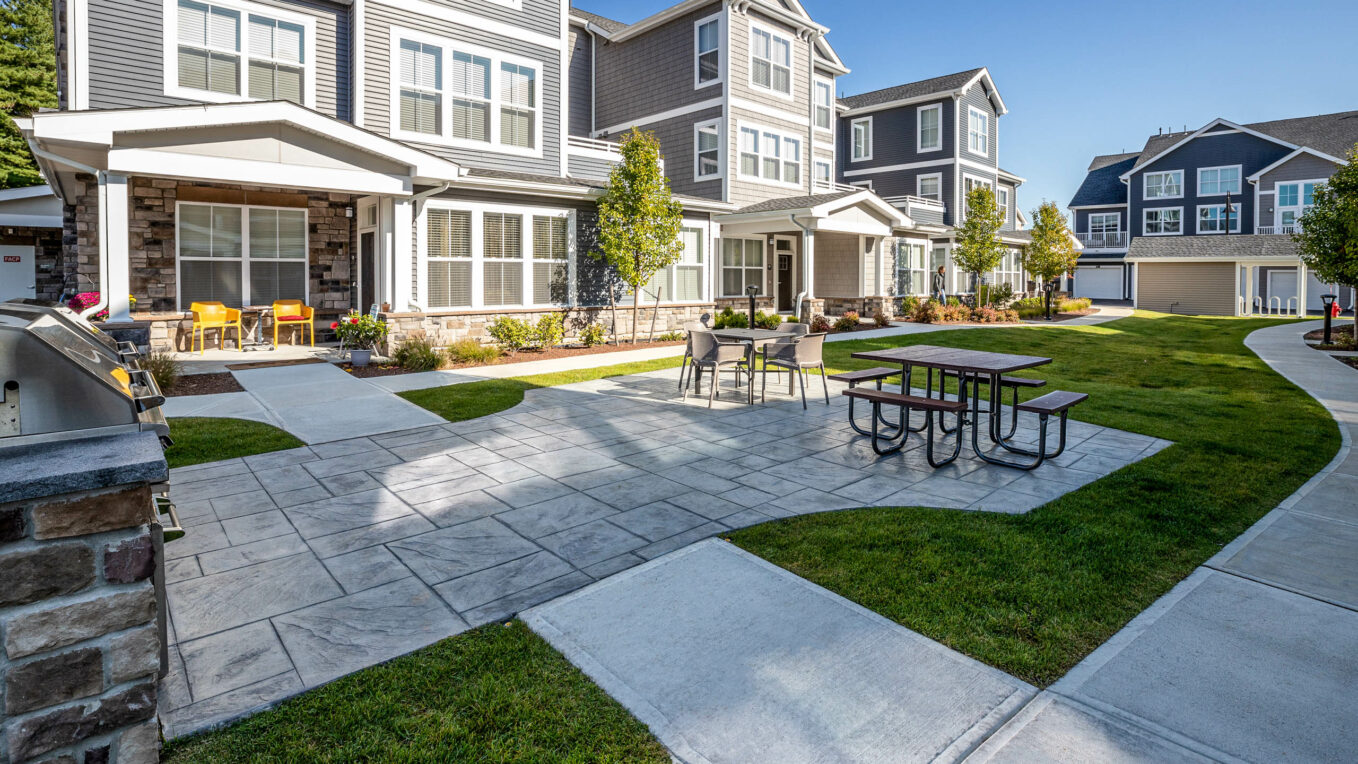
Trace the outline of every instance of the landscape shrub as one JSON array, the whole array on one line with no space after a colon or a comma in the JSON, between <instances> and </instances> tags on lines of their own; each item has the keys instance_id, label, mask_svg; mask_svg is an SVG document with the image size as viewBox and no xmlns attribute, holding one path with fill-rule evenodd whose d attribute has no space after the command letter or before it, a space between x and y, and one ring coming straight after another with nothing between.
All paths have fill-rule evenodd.
<instances>
[{"instance_id":1,"label":"landscape shrub","mask_svg":"<svg viewBox=\"0 0 1358 764\"><path fill-rule=\"evenodd\" d=\"M1044 314L1044 298L1040 297L1021 298L1010 305L1010 309L1016 312L1018 316L1024 319L1041 318Z\"/></svg>"},{"instance_id":2,"label":"landscape shrub","mask_svg":"<svg viewBox=\"0 0 1358 764\"><path fill-rule=\"evenodd\" d=\"M821 333L828 332L832 328L829 320L823 315L817 314L811 320L809 328L812 333Z\"/></svg>"},{"instance_id":3,"label":"landscape shrub","mask_svg":"<svg viewBox=\"0 0 1358 764\"><path fill-rule=\"evenodd\" d=\"M564 314L558 313L554 313L541 316L533 332L531 340L531 345L544 349L549 349L558 345L564 340L565 333L564 326Z\"/></svg>"},{"instance_id":4,"label":"landscape shrub","mask_svg":"<svg viewBox=\"0 0 1358 764\"><path fill-rule=\"evenodd\" d=\"M848 311L835 321L834 326L835 330L840 331L851 331L859 327L860 321L860 315L855 311Z\"/></svg>"},{"instance_id":5,"label":"landscape shrub","mask_svg":"<svg viewBox=\"0 0 1358 764\"><path fill-rule=\"evenodd\" d=\"M718 313L714 320L714 329L741 328L749 328L749 318L747 313L734 311L731 307L727 307Z\"/></svg>"},{"instance_id":6,"label":"landscape shrub","mask_svg":"<svg viewBox=\"0 0 1358 764\"><path fill-rule=\"evenodd\" d=\"M946 303L945 307L954 307L959 306L962 304L959 298L955 296L946 298Z\"/></svg>"},{"instance_id":7,"label":"landscape shrub","mask_svg":"<svg viewBox=\"0 0 1358 764\"><path fill-rule=\"evenodd\" d=\"M402 341L396 349L393 355L393 359L397 365L408 371L428 371L438 369L443 365L445 358L443 352L438 349L428 337L422 336L412 336Z\"/></svg>"},{"instance_id":8,"label":"landscape shrub","mask_svg":"<svg viewBox=\"0 0 1358 764\"><path fill-rule=\"evenodd\" d=\"M466 338L453 343L446 351L448 359L454 363L465 363L480 364L489 363L500 357L501 351L497 346L483 345L474 339Z\"/></svg>"},{"instance_id":9,"label":"landscape shrub","mask_svg":"<svg viewBox=\"0 0 1358 764\"><path fill-rule=\"evenodd\" d=\"M656 341L660 342L681 341L685 339L685 335L679 331L668 331L656 337Z\"/></svg>"},{"instance_id":10,"label":"landscape shrub","mask_svg":"<svg viewBox=\"0 0 1358 764\"><path fill-rule=\"evenodd\" d=\"M142 368L148 371L163 392L172 388L182 373L182 366L171 354L158 351L143 357L140 361Z\"/></svg>"},{"instance_id":11,"label":"landscape shrub","mask_svg":"<svg viewBox=\"0 0 1358 764\"><path fill-rule=\"evenodd\" d=\"M598 323L591 323L582 328L578 334L579 341L587 347L592 347L598 345L603 344L606 338L606 331L603 325Z\"/></svg>"},{"instance_id":12,"label":"landscape shrub","mask_svg":"<svg viewBox=\"0 0 1358 764\"><path fill-rule=\"evenodd\" d=\"M530 345L533 341L535 332L533 328L524 320L501 315L487 329L487 333L501 350L513 353Z\"/></svg>"},{"instance_id":13,"label":"landscape shrub","mask_svg":"<svg viewBox=\"0 0 1358 764\"><path fill-rule=\"evenodd\" d=\"M1091 308L1092 302L1090 298L1064 298L1059 301L1060 312L1077 312Z\"/></svg>"},{"instance_id":14,"label":"landscape shrub","mask_svg":"<svg viewBox=\"0 0 1358 764\"><path fill-rule=\"evenodd\" d=\"M874 324L878 327L888 327L891 322L888 316L880 309L875 311L873 318Z\"/></svg>"},{"instance_id":15,"label":"landscape shrub","mask_svg":"<svg viewBox=\"0 0 1358 764\"><path fill-rule=\"evenodd\" d=\"M944 305L933 299L915 301L913 310L909 314L908 319L913 322L930 324L942 322L943 318Z\"/></svg>"},{"instance_id":16,"label":"landscape shrub","mask_svg":"<svg viewBox=\"0 0 1358 764\"><path fill-rule=\"evenodd\" d=\"M967 306L960 303L954 304L948 304L942 308L941 323L957 323L970 321L972 316L972 309Z\"/></svg>"},{"instance_id":17,"label":"landscape shrub","mask_svg":"<svg viewBox=\"0 0 1358 764\"><path fill-rule=\"evenodd\" d=\"M775 330L784 320L776 313L766 315L761 311L757 311L755 315L755 322L756 328L770 330Z\"/></svg>"},{"instance_id":18,"label":"landscape shrub","mask_svg":"<svg viewBox=\"0 0 1358 764\"><path fill-rule=\"evenodd\" d=\"M987 298L983 305L993 306L997 308L1004 308L1014 301L1014 292L1012 288L1009 284L1000 284L1002 285L990 287L987 293Z\"/></svg>"},{"instance_id":19,"label":"landscape shrub","mask_svg":"<svg viewBox=\"0 0 1358 764\"><path fill-rule=\"evenodd\" d=\"M1015 310L998 308L991 306L984 306L972 312L971 320L980 323L1006 323L1017 322L1019 319L1019 315Z\"/></svg>"}]
</instances>

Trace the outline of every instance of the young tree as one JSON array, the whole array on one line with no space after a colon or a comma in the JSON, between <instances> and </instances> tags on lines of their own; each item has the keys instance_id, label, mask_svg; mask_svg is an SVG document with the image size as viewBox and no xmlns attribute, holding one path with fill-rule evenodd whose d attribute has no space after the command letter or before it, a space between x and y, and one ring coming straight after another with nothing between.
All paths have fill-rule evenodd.
<instances>
[{"instance_id":1,"label":"young tree","mask_svg":"<svg viewBox=\"0 0 1358 764\"><path fill-rule=\"evenodd\" d=\"M52 22L52 4L47 0L0 0L0 108L7 117L27 117L39 108L57 106L55 49ZM42 182L36 165L22 136L9 118L0 117L0 188L34 185Z\"/></svg>"},{"instance_id":2,"label":"young tree","mask_svg":"<svg viewBox=\"0 0 1358 764\"><path fill-rule=\"evenodd\" d=\"M661 170L659 144L653 133L639 131L634 128L623 137L621 145L622 161L613 168L604 194L597 203L599 221L598 250L589 254L612 265L622 281L631 287L634 297L633 302L632 343L636 344L642 288L656 273L677 261L683 255L680 237L682 222L682 205L672 198L668 182Z\"/></svg>"},{"instance_id":3,"label":"young tree","mask_svg":"<svg viewBox=\"0 0 1358 764\"><path fill-rule=\"evenodd\" d=\"M1314 272L1320 281L1358 288L1358 144L1348 152L1348 161L1337 170L1326 183L1317 186L1314 191L1313 206L1300 217L1300 230L1292 235L1304 264ZM1355 336L1358 336L1358 309L1354 309Z\"/></svg>"},{"instance_id":4,"label":"young tree","mask_svg":"<svg viewBox=\"0 0 1358 764\"><path fill-rule=\"evenodd\" d=\"M1074 269L1079 254L1075 247L1064 216L1054 202L1045 202L1032 212L1034 223L1031 233L1032 240L1021 256L1023 269L1036 278L1040 283L1045 284ZM1051 292L1045 290L1046 304L1046 317L1050 320Z\"/></svg>"},{"instance_id":5,"label":"young tree","mask_svg":"<svg viewBox=\"0 0 1358 764\"><path fill-rule=\"evenodd\" d=\"M977 185L966 196L966 213L962 224L956 228L956 244L953 250L953 260L961 270L975 275L977 307L981 307L981 274L993 271L1000 263L1005 253L1005 248L1000 241L997 234L1004 222L1001 212L996 203L993 191L987 187Z\"/></svg>"}]
</instances>

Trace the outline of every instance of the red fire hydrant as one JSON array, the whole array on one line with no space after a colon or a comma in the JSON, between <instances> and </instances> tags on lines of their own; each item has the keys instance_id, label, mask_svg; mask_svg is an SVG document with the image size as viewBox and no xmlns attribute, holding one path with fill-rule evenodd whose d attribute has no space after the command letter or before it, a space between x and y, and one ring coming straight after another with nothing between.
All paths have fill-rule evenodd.
<instances>
[{"instance_id":1,"label":"red fire hydrant","mask_svg":"<svg viewBox=\"0 0 1358 764\"><path fill-rule=\"evenodd\" d=\"M1339 317L1341 313L1341 309L1338 301L1336 300L1331 307L1331 315L1334 317Z\"/></svg>"}]
</instances>

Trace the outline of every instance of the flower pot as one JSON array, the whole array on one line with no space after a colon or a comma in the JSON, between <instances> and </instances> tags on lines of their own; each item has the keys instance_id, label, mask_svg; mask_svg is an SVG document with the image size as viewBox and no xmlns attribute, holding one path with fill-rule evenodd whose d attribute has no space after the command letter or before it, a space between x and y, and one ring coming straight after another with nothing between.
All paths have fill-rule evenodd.
<instances>
[{"instance_id":1,"label":"flower pot","mask_svg":"<svg viewBox=\"0 0 1358 764\"><path fill-rule=\"evenodd\" d=\"M371 360L372 350L368 349L352 349L350 352L350 359L352 367L364 367L368 366Z\"/></svg>"}]
</instances>

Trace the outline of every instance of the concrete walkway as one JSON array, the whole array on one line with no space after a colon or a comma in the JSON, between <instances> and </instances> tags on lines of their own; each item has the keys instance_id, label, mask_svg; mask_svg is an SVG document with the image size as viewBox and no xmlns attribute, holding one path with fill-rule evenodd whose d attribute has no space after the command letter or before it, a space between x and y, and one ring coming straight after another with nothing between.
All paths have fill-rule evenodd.
<instances>
[{"instance_id":1,"label":"concrete walkway","mask_svg":"<svg viewBox=\"0 0 1358 764\"><path fill-rule=\"evenodd\" d=\"M1245 343L1267 363L1325 405L1339 423L1344 445L1329 466L1088 657L978 751L977 760L1163 758L1152 751L1178 750L1172 758L1257 761L1351 761L1358 748L1358 485L1358 457L1350 449L1358 427L1358 372L1304 345L1301 335L1320 326L1320 321L1280 325L1252 333Z\"/></svg>"}]
</instances>

